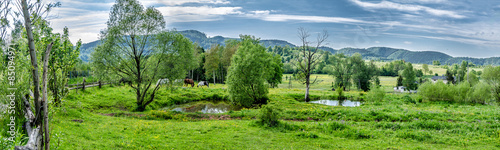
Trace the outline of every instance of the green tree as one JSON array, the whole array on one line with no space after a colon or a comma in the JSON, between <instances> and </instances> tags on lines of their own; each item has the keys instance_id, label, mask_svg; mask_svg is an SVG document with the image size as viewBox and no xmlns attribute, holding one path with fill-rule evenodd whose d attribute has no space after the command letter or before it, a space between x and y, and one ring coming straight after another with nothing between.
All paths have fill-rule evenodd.
<instances>
[{"instance_id":1,"label":"green tree","mask_svg":"<svg viewBox=\"0 0 500 150\"><path fill-rule=\"evenodd\" d=\"M175 32L169 32L163 31L165 24L164 18L160 12L153 7L145 8L136 0L117 0L115 4L112 6L109 19L107 23L107 27L101 34L101 43L95 50L92 55L92 62L95 68L99 71L104 71L109 70L109 75L119 76L133 81L130 85L134 90L136 97L137 111L144 111L147 105L154 101L156 91L161 87L155 84L158 79L165 76L165 70L174 70L164 68L181 68L173 71L185 75L190 68L184 68L176 66L186 62L192 62L193 50L191 42L180 34Z\"/></svg>"},{"instance_id":2,"label":"green tree","mask_svg":"<svg viewBox=\"0 0 500 150\"><path fill-rule=\"evenodd\" d=\"M372 61L368 66L362 58L361 54L357 53L356 53L351 57L350 58L353 65L353 81L357 88L367 92L370 88L370 79L372 79L377 74L377 69L374 63Z\"/></svg>"},{"instance_id":3,"label":"green tree","mask_svg":"<svg viewBox=\"0 0 500 150\"><path fill-rule=\"evenodd\" d=\"M446 76L447 84L454 84L455 83L455 79L453 75L450 70L447 70L445 76Z\"/></svg>"},{"instance_id":4,"label":"green tree","mask_svg":"<svg viewBox=\"0 0 500 150\"><path fill-rule=\"evenodd\" d=\"M214 84L216 83L216 76L219 69L220 61L221 57L219 55L219 51L221 51L225 48L223 46L216 44L218 45L212 45L210 49L205 53L205 65L204 63L205 75L208 77L212 77Z\"/></svg>"},{"instance_id":5,"label":"green tree","mask_svg":"<svg viewBox=\"0 0 500 150\"><path fill-rule=\"evenodd\" d=\"M410 90L415 90L417 89L416 78L416 74L413 67L411 63L408 63L403 71L402 75L403 77L403 86Z\"/></svg>"},{"instance_id":6,"label":"green tree","mask_svg":"<svg viewBox=\"0 0 500 150\"><path fill-rule=\"evenodd\" d=\"M422 66L424 74L426 74L430 71L428 65L429 64L423 64ZM431 72L430 74L432 74Z\"/></svg>"},{"instance_id":7,"label":"green tree","mask_svg":"<svg viewBox=\"0 0 500 150\"><path fill-rule=\"evenodd\" d=\"M439 60L435 60L434 62L433 60L433 65L438 66L442 65L441 64Z\"/></svg>"},{"instance_id":8,"label":"green tree","mask_svg":"<svg viewBox=\"0 0 500 150\"><path fill-rule=\"evenodd\" d=\"M335 79L335 87L340 88L338 87L342 87L344 91L351 86L351 82L353 65L351 59L350 59L342 53L338 54L337 54L332 57L330 57L331 67L329 74L333 76Z\"/></svg>"},{"instance_id":9,"label":"green tree","mask_svg":"<svg viewBox=\"0 0 500 150\"><path fill-rule=\"evenodd\" d=\"M69 31L66 26L63 30L63 35L56 34L53 49L51 52L52 57L49 60L49 81L48 85L53 97L56 106L60 105L61 99L70 91L65 87L68 81L68 72L73 69L78 59L79 54L79 49L81 45L80 39L74 47L69 38Z\"/></svg>"},{"instance_id":10,"label":"green tree","mask_svg":"<svg viewBox=\"0 0 500 150\"><path fill-rule=\"evenodd\" d=\"M263 46L259 44L258 39L256 39L252 36L241 36L242 40L238 49L232 59L231 65L229 69L227 80L229 96L232 102L232 103L246 107L250 107L255 104L263 104L267 103L268 98L267 96L268 92L268 88L265 82L267 78L268 72L270 70L270 55L266 51L266 50Z\"/></svg>"},{"instance_id":11,"label":"green tree","mask_svg":"<svg viewBox=\"0 0 500 150\"><path fill-rule=\"evenodd\" d=\"M403 86L403 78L400 74L397 79L397 85L395 86Z\"/></svg>"},{"instance_id":12,"label":"green tree","mask_svg":"<svg viewBox=\"0 0 500 150\"><path fill-rule=\"evenodd\" d=\"M278 86L282 81L282 76L284 71L283 67L283 63L281 61L281 57L278 55L274 55L276 56L272 56L271 55L272 59L270 63L270 69L272 69L273 70L268 72L270 73L268 76L267 81L270 85L270 87L274 88Z\"/></svg>"}]
</instances>

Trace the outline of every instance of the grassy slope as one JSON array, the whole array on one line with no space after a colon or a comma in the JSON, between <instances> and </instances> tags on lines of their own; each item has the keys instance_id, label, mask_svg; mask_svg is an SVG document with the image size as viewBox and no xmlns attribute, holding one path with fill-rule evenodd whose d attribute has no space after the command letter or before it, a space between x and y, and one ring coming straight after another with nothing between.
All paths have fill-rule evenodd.
<instances>
[{"instance_id":1,"label":"grassy slope","mask_svg":"<svg viewBox=\"0 0 500 150\"><path fill-rule=\"evenodd\" d=\"M201 114L177 114L178 119L167 120L150 116L154 111L149 110L145 112L131 112L135 106L133 93L130 87L106 87L102 89L91 88L84 92L78 92L72 91L65 101L64 106L55 110L51 123L52 133L52 148L69 149L223 149L390 149L500 149L500 110L498 106L494 106L438 103L406 103L401 99L401 95L391 95L382 102L365 102L361 107L337 107L299 102L295 98L300 97L304 90L299 88L290 89L280 88L270 90L270 103L280 107L284 110L283 120L303 120L301 121L281 121L288 127L278 128L266 128L256 125L254 118L259 111L255 109L246 109L225 114L244 119L226 120L201 120L185 119L187 115L195 116ZM151 105L155 109L176 104L207 99L224 99L228 96L224 85L219 84L208 88L192 88L172 90L161 89L155 102ZM329 91L330 77L320 74L318 78L326 81L313 86L311 93L315 98L334 96L333 92ZM334 123L346 125L346 129L336 130L330 129ZM382 84L392 85L395 78L381 78ZM348 95L358 97L362 92L350 91ZM115 116L107 116L101 114L115 114ZM293 87L301 87L296 82Z\"/></svg>"}]
</instances>

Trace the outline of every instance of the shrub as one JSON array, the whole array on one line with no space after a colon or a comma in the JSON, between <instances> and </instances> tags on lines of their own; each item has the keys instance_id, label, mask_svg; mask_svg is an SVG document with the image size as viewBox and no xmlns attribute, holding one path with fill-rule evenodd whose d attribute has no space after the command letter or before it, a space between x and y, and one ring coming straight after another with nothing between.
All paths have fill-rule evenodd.
<instances>
[{"instance_id":1,"label":"shrub","mask_svg":"<svg viewBox=\"0 0 500 150\"><path fill-rule=\"evenodd\" d=\"M454 87L454 91L453 93L454 97L454 101L459 102L465 102L467 101L467 97L471 88L471 85L467 82L461 82L461 83L455 86ZM451 87L453 87L452 85Z\"/></svg>"},{"instance_id":2,"label":"shrub","mask_svg":"<svg viewBox=\"0 0 500 150\"><path fill-rule=\"evenodd\" d=\"M298 137L307 138L318 138L319 136L318 135L311 133L307 132L305 133L301 133L297 134Z\"/></svg>"},{"instance_id":3,"label":"shrub","mask_svg":"<svg viewBox=\"0 0 500 150\"><path fill-rule=\"evenodd\" d=\"M342 123L340 123L336 121L333 122L329 123L324 126L323 129L326 133L333 133L334 131L338 131L350 128L348 126Z\"/></svg>"},{"instance_id":4,"label":"shrub","mask_svg":"<svg viewBox=\"0 0 500 150\"><path fill-rule=\"evenodd\" d=\"M411 103L416 104L416 101L412 99L409 95L406 95L402 97L402 100L406 103Z\"/></svg>"},{"instance_id":5,"label":"shrub","mask_svg":"<svg viewBox=\"0 0 500 150\"><path fill-rule=\"evenodd\" d=\"M453 95L452 91L454 91L453 87L452 87L449 85L444 84L442 81L438 81L437 83L426 82L419 87L419 91L418 94L424 98L431 101L453 101Z\"/></svg>"},{"instance_id":6,"label":"shrub","mask_svg":"<svg viewBox=\"0 0 500 150\"><path fill-rule=\"evenodd\" d=\"M379 102L383 100L385 96L385 92L379 87L375 86L374 85L368 93L367 92L366 98L368 101Z\"/></svg>"},{"instance_id":7,"label":"shrub","mask_svg":"<svg viewBox=\"0 0 500 150\"><path fill-rule=\"evenodd\" d=\"M469 102L475 103L479 103L484 104L488 102L493 98L492 92L491 91L492 87L488 84L484 82L480 82L474 86L468 98Z\"/></svg>"},{"instance_id":8,"label":"shrub","mask_svg":"<svg viewBox=\"0 0 500 150\"><path fill-rule=\"evenodd\" d=\"M261 108L261 109L259 117L260 118L260 122L264 125L271 127L277 126L279 124L279 120L281 116L281 109L279 109L272 105L266 105Z\"/></svg>"}]
</instances>

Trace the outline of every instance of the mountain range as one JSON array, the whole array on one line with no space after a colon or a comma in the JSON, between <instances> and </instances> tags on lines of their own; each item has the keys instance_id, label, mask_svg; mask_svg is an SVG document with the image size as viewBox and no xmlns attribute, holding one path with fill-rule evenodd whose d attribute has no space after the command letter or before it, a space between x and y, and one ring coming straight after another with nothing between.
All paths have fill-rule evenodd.
<instances>
[{"instance_id":1,"label":"mountain range","mask_svg":"<svg viewBox=\"0 0 500 150\"><path fill-rule=\"evenodd\" d=\"M346 55L352 55L356 53L360 53L364 59L388 61L397 60L404 60L413 63L421 63L432 64L433 61L437 60L441 62L441 64L460 64L463 60L468 61L478 65L500 65L500 57L482 58L458 57L453 57L444 53L433 51L411 51L403 49L398 49L386 47L357 48L343 48L338 50L328 47L321 47L320 49L327 51L333 54L339 53L343 53ZM234 38L229 38L220 36L208 37L205 33L195 30L178 31L189 39L205 49L209 49L214 44L225 45L224 41L230 39L236 39ZM90 58L90 55L95 47L101 42L99 41L93 41L93 42L82 44L80 51L80 57L83 61L88 62ZM280 46L283 47L297 47L297 46L286 41L275 39L266 39L260 41L263 46L268 47Z\"/></svg>"}]
</instances>

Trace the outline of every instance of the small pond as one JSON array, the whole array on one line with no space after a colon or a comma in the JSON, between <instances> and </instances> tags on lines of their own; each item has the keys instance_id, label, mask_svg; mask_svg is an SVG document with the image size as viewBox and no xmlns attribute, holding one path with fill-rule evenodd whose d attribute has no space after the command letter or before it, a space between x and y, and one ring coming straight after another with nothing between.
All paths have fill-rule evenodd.
<instances>
[{"instance_id":1,"label":"small pond","mask_svg":"<svg viewBox=\"0 0 500 150\"><path fill-rule=\"evenodd\" d=\"M356 107L361 105L361 102L357 101L345 100L317 100L315 101L311 101L308 103L314 103L327 105L332 106L343 106L352 107Z\"/></svg>"},{"instance_id":2,"label":"small pond","mask_svg":"<svg viewBox=\"0 0 500 150\"><path fill-rule=\"evenodd\" d=\"M168 110L184 112L192 112L211 113L224 113L233 110L233 111L237 111L242 109L242 107L234 106L230 104L225 102L221 102L215 103L208 101L198 101L200 102L187 103L187 104L172 106L174 107L163 108L167 110Z\"/></svg>"}]
</instances>

